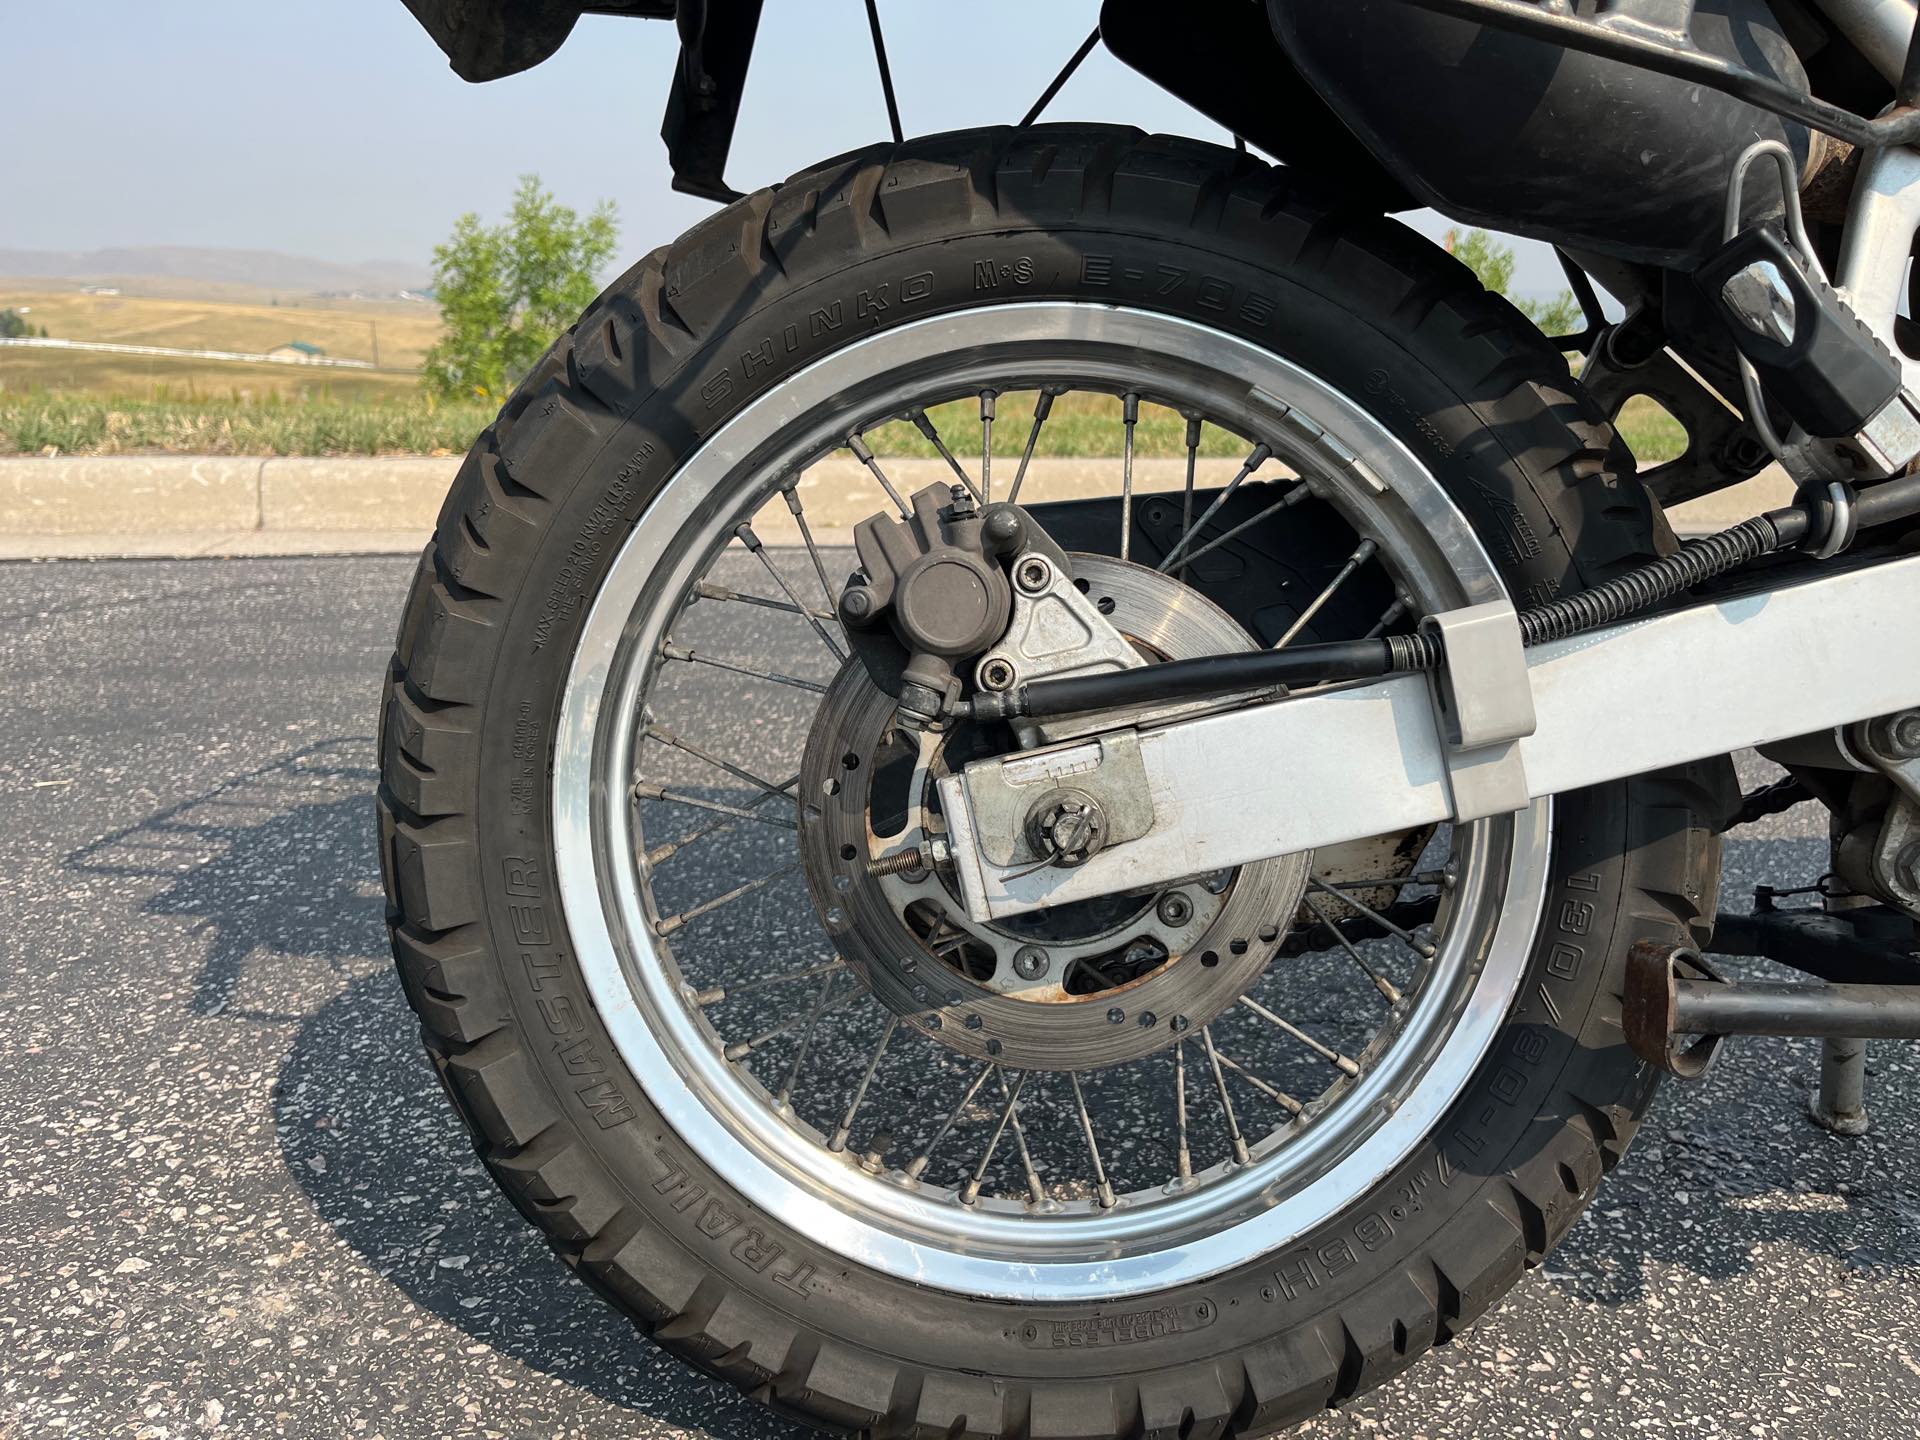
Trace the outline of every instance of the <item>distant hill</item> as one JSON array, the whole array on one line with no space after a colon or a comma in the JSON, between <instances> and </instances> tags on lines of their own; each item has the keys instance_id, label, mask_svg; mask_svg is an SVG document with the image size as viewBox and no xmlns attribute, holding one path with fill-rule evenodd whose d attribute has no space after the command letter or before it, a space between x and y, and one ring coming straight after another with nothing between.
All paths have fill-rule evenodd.
<instances>
[{"instance_id":1,"label":"distant hill","mask_svg":"<svg viewBox=\"0 0 1920 1440\"><path fill-rule=\"evenodd\" d=\"M111 248L80 252L9 249L0 248L0 275L20 279L63 279L79 281L164 281L166 290L176 291L199 286L232 287L311 294L354 292L381 294L423 289L431 283L430 271L424 266L395 261L330 262L269 251L194 247L158 246Z\"/></svg>"}]
</instances>

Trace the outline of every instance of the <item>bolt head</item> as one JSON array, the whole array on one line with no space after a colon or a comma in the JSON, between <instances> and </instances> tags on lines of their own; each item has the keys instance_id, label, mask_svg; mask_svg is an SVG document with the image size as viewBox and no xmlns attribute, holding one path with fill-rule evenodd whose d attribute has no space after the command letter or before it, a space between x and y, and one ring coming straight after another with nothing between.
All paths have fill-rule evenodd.
<instances>
[{"instance_id":1,"label":"bolt head","mask_svg":"<svg viewBox=\"0 0 1920 1440\"><path fill-rule=\"evenodd\" d=\"M874 598L869 587L849 585L843 592L839 602L840 613L851 623L859 623L871 618L874 612Z\"/></svg>"},{"instance_id":2,"label":"bolt head","mask_svg":"<svg viewBox=\"0 0 1920 1440\"><path fill-rule=\"evenodd\" d=\"M1183 926L1191 920L1193 913L1192 901L1182 892L1172 891L1161 897L1158 906L1158 915L1163 923L1173 926Z\"/></svg>"},{"instance_id":3,"label":"bolt head","mask_svg":"<svg viewBox=\"0 0 1920 1440\"><path fill-rule=\"evenodd\" d=\"M1022 559L1015 568L1015 583L1022 592L1031 595L1038 594L1046 590L1052 579L1052 567L1048 561L1039 556L1029 556Z\"/></svg>"},{"instance_id":4,"label":"bolt head","mask_svg":"<svg viewBox=\"0 0 1920 1440\"><path fill-rule=\"evenodd\" d=\"M1891 757L1900 760L1920 758L1920 708L1885 717L1873 723L1873 739L1877 747Z\"/></svg>"},{"instance_id":5,"label":"bolt head","mask_svg":"<svg viewBox=\"0 0 1920 1440\"><path fill-rule=\"evenodd\" d=\"M983 523L983 536L991 549L1000 554L1005 554L1017 547L1024 538L1025 527L1019 513L1011 507L1002 506L989 509Z\"/></svg>"},{"instance_id":6,"label":"bolt head","mask_svg":"<svg viewBox=\"0 0 1920 1440\"><path fill-rule=\"evenodd\" d=\"M997 657L984 662L981 667L978 678L983 688L994 691L1004 691L1013 685L1017 673L1011 663L1002 658Z\"/></svg>"},{"instance_id":7,"label":"bolt head","mask_svg":"<svg viewBox=\"0 0 1920 1440\"><path fill-rule=\"evenodd\" d=\"M1910 891L1920 890L1920 841L1912 841L1902 848L1894 861L1895 878L1902 887Z\"/></svg>"},{"instance_id":8,"label":"bolt head","mask_svg":"<svg viewBox=\"0 0 1920 1440\"><path fill-rule=\"evenodd\" d=\"M1048 964L1048 956L1043 948L1032 946L1024 946L1015 952L1013 959L1013 968L1019 977L1026 980L1034 980L1040 978L1046 971Z\"/></svg>"}]
</instances>

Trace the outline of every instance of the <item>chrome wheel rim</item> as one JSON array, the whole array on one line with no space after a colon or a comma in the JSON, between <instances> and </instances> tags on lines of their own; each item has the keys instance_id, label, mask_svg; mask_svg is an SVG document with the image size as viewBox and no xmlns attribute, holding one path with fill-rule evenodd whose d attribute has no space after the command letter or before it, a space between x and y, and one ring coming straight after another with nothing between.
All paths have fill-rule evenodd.
<instances>
[{"instance_id":1,"label":"chrome wheel rim","mask_svg":"<svg viewBox=\"0 0 1920 1440\"><path fill-rule=\"evenodd\" d=\"M680 968L642 861L646 838L626 798L669 623L739 523L812 458L842 442L847 428L944 396L1060 383L1181 403L1244 435L1261 435L1327 502L1392 556L1394 575L1423 611L1499 595L1495 569L1463 518L1424 466L1351 399L1291 363L1216 330L1144 312L1067 302L972 311L901 326L846 347L742 408L679 469L622 547L590 609L570 667L554 755L552 814L558 889L586 982L617 1049L669 1126L744 1199L850 1261L956 1294L1068 1302L1141 1294L1213 1275L1287 1244L1358 1200L1417 1148L1476 1071L1512 1002L1533 938L1546 881L1548 807L1453 836L1453 896L1420 990L1360 1074L1341 1078L1311 1115L1249 1138L1245 1157L1195 1157L1192 1180L1102 1196L1092 1184L1022 1199L1012 1185L964 1199L967 1174L956 1153L943 1171L862 1166L858 1143L839 1150L772 1087L731 1061ZM1039 1114L1001 1102L990 1082L978 1135L1035 1127ZM1061 1130L1090 1114L1077 1073L1046 1123ZM1222 1077L1212 1046L1186 1057L1186 1083L1209 1088ZM833 998L823 989L806 1002L810 1014Z\"/></svg>"}]
</instances>

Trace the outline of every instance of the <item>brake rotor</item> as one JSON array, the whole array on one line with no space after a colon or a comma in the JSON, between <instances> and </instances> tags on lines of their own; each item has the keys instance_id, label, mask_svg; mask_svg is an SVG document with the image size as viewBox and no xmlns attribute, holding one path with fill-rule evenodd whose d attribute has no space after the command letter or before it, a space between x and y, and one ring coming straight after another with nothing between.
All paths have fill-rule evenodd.
<instances>
[{"instance_id":1,"label":"brake rotor","mask_svg":"<svg viewBox=\"0 0 1920 1440\"><path fill-rule=\"evenodd\" d=\"M1253 985L1278 947L1306 889L1311 856L1302 854L986 923L973 920L944 872L869 873L877 856L899 854L943 833L934 782L973 760L1013 748L1003 726L917 732L896 725L896 707L855 659L832 681L809 734L801 774L800 850L808 886L825 925L847 963L900 1020L961 1053L1015 1069L1095 1069L1137 1059L1207 1025ZM1148 660L1179 659L1253 649L1253 639L1226 613L1182 583L1151 569L1108 557L1075 554L1076 582Z\"/></svg>"}]
</instances>

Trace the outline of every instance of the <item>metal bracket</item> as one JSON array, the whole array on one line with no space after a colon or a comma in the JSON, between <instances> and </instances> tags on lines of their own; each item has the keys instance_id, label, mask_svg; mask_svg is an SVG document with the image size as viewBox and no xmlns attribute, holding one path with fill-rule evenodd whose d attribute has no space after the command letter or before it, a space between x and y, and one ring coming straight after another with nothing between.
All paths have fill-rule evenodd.
<instances>
[{"instance_id":1,"label":"metal bracket","mask_svg":"<svg viewBox=\"0 0 1920 1440\"><path fill-rule=\"evenodd\" d=\"M1010 866L1042 862L1049 857L1033 845L1028 822L1035 809L1049 797L1069 791L1090 797L1098 804L1106 822L1102 844L1111 845L1137 839L1152 830L1155 818L1137 732L1124 729L1079 744L1006 759L972 786L967 829L975 826L980 853L995 865ZM964 842L956 831L952 837L956 846Z\"/></svg>"},{"instance_id":2,"label":"metal bracket","mask_svg":"<svg viewBox=\"0 0 1920 1440\"><path fill-rule=\"evenodd\" d=\"M999 691L1037 679L1140 667L1147 662L1076 585L1071 571L1041 552L1029 550L1012 562L1013 598L1011 621L998 643L975 663L973 677L979 689ZM1083 722L1075 729L1044 731L1038 722L1017 719L1012 725L1024 748L1031 748L1045 739L1064 739L1076 734L1088 734L1126 722L1112 715L1075 717Z\"/></svg>"},{"instance_id":3,"label":"metal bracket","mask_svg":"<svg viewBox=\"0 0 1920 1440\"><path fill-rule=\"evenodd\" d=\"M1431 678L1433 701L1447 745L1446 762L1455 818L1464 821L1525 809L1530 802L1528 781L1518 742L1538 728L1531 683L1516 610L1509 601L1499 600L1427 617L1420 627L1443 642L1443 665Z\"/></svg>"},{"instance_id":4,"label":"metal bracket","mask_svg":"<svg viewBox=\"0 0 1920 1440\"><path fill-rule=\"evenodd\" d=\"M1676 1077L1687 1080L1702 1078L1717 1056L1726 1036L1718 1034L1694 1034L1686 1040L1679 1016L1679 989L1683 978L1718 982L1720 978L1696 951L1644 939L1630 948L1621 1024L1630 1046L1642 1061Z\"/></svg>"}]
</instances>

